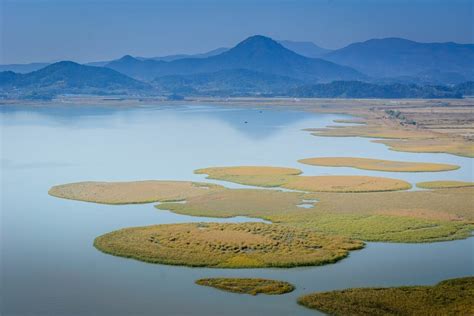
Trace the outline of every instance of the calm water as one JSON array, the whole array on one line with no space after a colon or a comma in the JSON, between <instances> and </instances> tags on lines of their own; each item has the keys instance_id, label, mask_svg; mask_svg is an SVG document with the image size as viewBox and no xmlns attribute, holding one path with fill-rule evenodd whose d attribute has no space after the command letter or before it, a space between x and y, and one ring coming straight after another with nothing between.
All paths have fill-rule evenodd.
<instances>
[{"instance_id":1,"label":"calm water","mask_svg":"<svg viewBox=\"0 0 474 316\"><path fill-rule=\"evenodd\" d=\"M311 127L323 127L344 116L316 114L287 110L194 106L121 109L78 107L67 110L61 107L12 109L4 107L1 112L1 267L1 315L309 315L318 314L295 304L296 298L303 293L350 287L413 284L433 284L443 279L474 274L474 239L430 244L399 244L369 243L365 249L351 253L350 257L336 264L313 268L240 270L202 269L149 264L102 254L91 246L95 237L115 229L132 226L193 221L256 221L242 217L228 219L196 218L157 210L151 205L109 206L58 199L47 195L47 189L56 184L88 180L134 180L153 179L204 180L204 176L191 173L194 169L212 166L235 165L268 165L298 167L308 175L329 174L362 174L395 177L412 182L445 179L473 181L473 160L442 154L414 154L389 151L384 145L371 143L365 138L334 138L314 137L300 129ZM385 173L345 168L329 168L300 165L296 160L315 156L356 156L413 161L446 162L463 166L460 170L438 173ZM294 293L277 297L236 295L194 285L196 278L213 276L249 276L273 278L290 281L298 287Z\"/></svg>"}]
</instances>

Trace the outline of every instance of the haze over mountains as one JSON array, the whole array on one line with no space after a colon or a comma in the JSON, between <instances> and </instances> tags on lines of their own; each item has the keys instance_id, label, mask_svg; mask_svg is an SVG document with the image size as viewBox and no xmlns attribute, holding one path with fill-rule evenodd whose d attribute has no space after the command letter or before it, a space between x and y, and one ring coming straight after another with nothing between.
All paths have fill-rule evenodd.
<instances>
[{"instance_id":1,"label":"haze over mountains","mask_svg":"<svg viewBox=\"0 0 474 316\"><path fill-rule=\"evenodd\" d=\"M332 51L327 49L322 48L311 42L302 42L283 40L278 42L285 47L303 56L312 58L315 57L319 57L326 53ZM147 59L159 61L172 61L185 58L204 58L214 56L223 53L231 48L221 47L204 53L192 54L180 54L155 57L134 57L139 60L147 60ZM19 73L26 73L40 69L50 64L51 63L31 63L27 64L12 64L0 65L0 71L11 71ZM101 67L114 60L109 60L107 61L99 61L86 63L86 65L97 66Z\"/></svg>"},{"instance_id":2,"label":"haze over mountains","mask_svg":"<svg viewBox=\"0 0 474 316\"><path fill-rule=\"evenodd\" d=\"M439 81L441 75L446 74L446 78L458 76L459 80L472 80L474 76L474 44L459 44L450 42L446 43L420 43L399 38L387 38L385 39L374 39L359 43L355 43L343 48L324 55L324 58L333 62L352 67L363 73L373 77L390 77L395 78L404 76L429 79L430 74L437 76Z\"/></svg>"},{"instance_id":3,"label":"haze over mountains","mask_svg":"<svg viewBox=\"0 0 474 316\"><path fill-rule=\"evenodd\" d=\"M151 80L159 76L174 75L184 75L213 72L234 69L244 69L282 76L287 76L297 79L316 82L327 82L335 80L346 80L363 79L365 76L351 68L320 59L307 58L287 49L277 42L267 37L261 36L253 36L241 42L233 48L220 54L206 58L186 58L167 62L152 60L139 60L130 56L126 56L116 61L106 64L105 66L138 79Z\"/></svg>"},{"instance_id":4,"label":"haze over mountains","mask_svg":"<svg viewBox=\"0 0 474 316\"><path fill-rule=\"evenodd\" d=\"M7 98L30 97L46 98L59 94L80 94L191 95L228 96L251 95L327 97L457 97L472 93L472 82L461 85L456 84L474 80L474 44L438 43L420 43L397 38L377 39L352 44L341 49L330 51L308 42L276 41L270 38L258 35L246 39L230 49L220 48L203 54L191 55L177 55L149 58L126 56L116 60L90 63L85 65L69 62L61 62L52 64L2 65L0 69L13 69L19 72L26 72L37 67L42 69L28 73L0 72L0 97ZM444 88L438 85L451 85Z\"/></svg>"}]
</instances>

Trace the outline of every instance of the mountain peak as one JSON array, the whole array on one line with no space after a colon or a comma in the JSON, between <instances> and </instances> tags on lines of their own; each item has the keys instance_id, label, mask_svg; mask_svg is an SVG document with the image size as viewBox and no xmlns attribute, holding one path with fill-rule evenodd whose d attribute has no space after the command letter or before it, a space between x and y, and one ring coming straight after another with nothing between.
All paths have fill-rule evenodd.
<instances>
[{"instance_id":1,"label":"mountain peak","mask_svg":"<svg viewBox=\"0 0 474 316\"><path fill-rule=\"evenodd\" d=\"M242 41L243 42L250 41L248 42L255 41L262 41L275 42L272 38L262 35L257 34L252 36L251 36Z\"/></svg>"},{"instance_id":2,"label":"mountain peak","mask_svg":"<svg viewBox=\"0 0 474 316\"><path fill-rule=\"evenodd\" d=\"M243 47L264 48L284 48L283 46L276 41L269 37L268 37L261 35L255 35L249 37L238 44L235 48Z\"/></svg>"},{"instance_id":3,"label":"mountain peak","mask_svg":"<svg viewBox=\"0 0 474 316\"><path fill-rule=\"evenodd\" d=\"M36 70L36 72L47 71L61 71L67 69L77 69L83 66L73 61L58 61L60 62L56 62L38 70Z\"/></svg>"},{"instance_id":4,"label":"mountain peak","mask_svg":"<svg viewBox=\"0 0 474 316\"><path fill-rule=\"evenodd\" d=\"M246 39L239 43L234 47L220 55L221 56L231 57L236 60L253 60L253 62L262 63L267 63L270 59L282 61L289 58L306 58L291 51L276 41L268 37L260 35L254 35Z\"/></svg>"},{"instance_id":5,"label":"mountain peak","mask_svg":"<svg viewBox=\"0 0 474 316\"><path fill-rule=\"evenodd\" d=\"M65 60L67 61L62 61L56 62L47 66L48 67L52 68L53 67L59 67L57 68L66 67L70 67L79 66L81 65L77 63L72 61L69 61Z\"/></svg>"},{"instance_id":6,"label":"mountain peak","mask_svg":"<svg viewBox=\"0 0 474 316\"><path fill-rule=\"evenodd\" d=\"M119 59L119 61L126 62L134 62L139 60L134 57L130 55L125 55Z\"/></svg>"}]
</instances>

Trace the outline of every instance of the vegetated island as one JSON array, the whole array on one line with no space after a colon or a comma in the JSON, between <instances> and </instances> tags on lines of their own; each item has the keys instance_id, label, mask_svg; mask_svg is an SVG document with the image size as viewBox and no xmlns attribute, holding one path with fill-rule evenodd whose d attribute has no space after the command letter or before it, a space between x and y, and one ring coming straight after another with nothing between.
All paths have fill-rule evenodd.
<instances>
[{"instance_id":1,"label":"vegetated island","mask_svg":"<svg viewBox=\"0 0 474 316\"><path fill-rule=\"evenodd\" d=\"M176 213L195 216L222 217L244 216L260 218L276 223L305 228L330 235L342 235L368 241L403 242L430 242L469 238L474 227L474 188L454 188L445 190L353 193L328 193L318 192L310 193L255 189L227 189L189 198L185 203L163 203L156 206L158 209L169 210ZM302 209L301 203L311 207Z\"/></svg>"},{"instance_id":2,"label":"vegetated island","mask_svg":"<svg viewBox=\"0 0 474 316\"><path fill-rule=\"evenodd\" d=\"M474 182L458 181L429 181L427 182L421 182L416 184L417 187L427 189L442 189L455 188L470 187L474 187Z\"/></svg>"},{"instance_id":3,"label":"vegetated island","mask_svg":"<svg viewBox=\"0 0 474 316\"><path fill-rule=\"evenodd\" d=\"M224 189L223 187L215 184L193 182L187 181L170 181L148 180L146 181L112 182L80 182L54 186L49 190L49 194L56 197L75 200L107 204L131 204L148 203L162 201L178 201L183 200L192 196L209 193L211 191Z\"/></svg>"},{"instance_id":4,"label":"vegetated island","mask_svg":"<svg viewBox=\"0 0 474 316\"><path fill-rule=\"evenodd\" d=\"M316 157L314 158L310 158L298 160L298 162L309 165L331 167L349 167L366 170L394 172L433 172L454 170L459 169L459 166L450 164L432 163L412 162L396 161L355 157Z\"/></svg>"},{"instance_id":5,"label":"vegetated island","mask_svg":"<svg viewBox=\"0 0 474 316\"><path fill-rule=\"evenodd\" d=\"M345 237L329 236L306 229L275 224L252 223L232 224L206 223L188 223L184 224L171 224L128 228L122 229L97 237L93 243L96 248L108 254L154 263L200 267L229 268L258 268L271 267L288 268L302 266L322 265L335 262L346 257L350 250L361 249L364 244L360 241L353 240Z\"/></svg>"},{"instance_id":6,"label":"vegetated island","mask_svg":"<svg viewBox=\"0 0 474 316\"><path fill-rule=\"evenodd\" d=\"M274 295L279 295L291 292L296 288L293 285L287 282L267 279L255 278L206 278L197 280L195 283L199 285L213 287L224 291L236 293L255 295L259 294Z\"/></svg>"},{"instance_id":7,"label":"vegetated island","mask_svg":"<svg viewBox=\"0 0 474 316\"><path fill-rule=\"evenodd\" d=\"M239 167L216 167L194 170L198 174L207 174L209 179L214 179L248 185L267 187L279 187L296 190L316 192L370 192L393 191L410 189L411 185L407 182L403 180L379 177L361 176L300 176L301 171L297 169L291 169L288 171L281 167L251 166L241 166Z\"/></svg>"},{"instance_id":8,"label":"vegetated island","mask_svg":"<svg viewBox=\"0 0 474 316\"><path fill-rule=\"evenodd\" d=\"M408 286L388 288L360 288L337 291L315 293L303 296L298 299L298 303L306 307L318 310L331 315L352 315L356 316L369 315L474 315L474 277L463 277L465 278L452 279L443 281L433 286Z\"/></svg>"},{"instance_id":9,"label":"vegetated island","mask_svg":"<svg viewBox=\"0 0 474 316\"><path fill-rule=\"evenodd\" d=\"M220 217L246 216L264 219L276 223L307 229L327 235L340 235L367 241L406 242L430 242L469 238L474 227L474 187L450 188L438 190L386 192L347 193L333 192L295 192L259 189L228 189L217 185L187 182L180 182L177 188L175 182L163 181L156 181L157 185L144 196L142 191L135 189L136 183L120 182L120 186L107 186L107 194L98 194L95 190L97 183L87 184L73 184L54 187L61 188L59 197L102 203L143 203L152 200L162 201L157 208L181 214L197 216ZM124 190L129 184L134 190ZM173 201L184 201L187 203L177 203ZM263 182L256 176L257 182Z\"/></svg>"}]
</instances>

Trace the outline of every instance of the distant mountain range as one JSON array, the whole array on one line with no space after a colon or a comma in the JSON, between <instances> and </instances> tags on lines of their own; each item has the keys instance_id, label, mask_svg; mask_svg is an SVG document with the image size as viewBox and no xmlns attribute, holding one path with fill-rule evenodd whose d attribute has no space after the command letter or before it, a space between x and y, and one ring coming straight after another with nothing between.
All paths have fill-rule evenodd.
<instances>
[{"instance_id":1,"label":"distant mountain range","mask_svg":"<svg viewBox=\"0 0 474 316\"><path fill-rule=\"evenodd\" d=\"M321 56L331 51L327 49L322 48L311 42L302 42L283 40L278 42L285 47L303 56L312 58ZM204 53L192 54L179 54L156 57L134 57L137 59L142 61L146 60L167 61L167 62L186 58L205 58L221 54L230 49L226 47L221 47ZM18 73L26 73L38 70L52 64L50 63L31 63L27 64L10 64L0 65L0 71L12 71ZM85 63L86 65L102 67L114 60L109 60L107 61L101 61Z\"/></svg>"},{"instance_id":2,"label":"distant mountain range","mask_svg":"<svg viewBox=\"0 0 474 316\"><path fill-rule=\"evenodd\" d=\"M331 50L323 48L311 42L307 42L284 40L278 40L277 42L287 49L291 50L296 53L303 56L313 58L317 58L322 56L332 51ZM153 57L149 58L145 57L135 57L138 59L143 60L148 59L166 61L171 61L186 58L204 58L213 56L218 55L230 49L226 47L221 47L204 53L196 54L183 54L171 55L160 57Z\"/></svg>"},{"instance_id":3,"label":"distant mountain range","mask_svg":"<svg viewBox=\"0 0 474 316\"><path fill-rule=\"evenodd\" d=\"M440 43L421 43L399 38L387 38L385 39L374 39L359 43L355 43L341 49L333 51L325 55L324 58L339 64L348 66L370 76L379 78L383 77L401 80L406 76L405 81L415 78L421 79L425 82L451 83L474 79L474 44Z\"/></svg>"},{"instance_id":4,"label":"distant mountain range","mask_svg":"<svg viewBox=\"0 0 474 316\"><path fill-rule=\"evenodd\" d=\"M474 77L474 45L449 43L419 43L397 38L380 39L352 44L342 49L331 51L307 42L276 41L270 38L258 35L250 37L231 48L220 48L203 54L191 55L177 55L149 58L125 56L117 60L92 63L82 65L67 61L50 64L5 65L0 68L17 70L0 72L0 98L30 97L35 98L47 98L59 94L72 94L203 95L235 96L242 95L329 97L410 97L418 98L459 97L463 95L473 95L472 84ZM40 67L35 71L28 71Z\"/></svg>"},{"instance_id":5,"label":"distant mountain range","mask_svg":"<svg viewBox=\"0 0 474 316\"><path fill-rule=\"evenodd\" d=\"M218 48L205 53L195 54L182 54L170 55L159 57L134 57L137 59L141 61L149 60L160 61L166 61L166 62L187 58L206 58L208 57L217 55L223 52L228 50L228 48ZM91 62L86 64L86 65L97 66L102 67L109 63L113 62L113 60L109 60L111 61Z\"/></svg>"},{"instance_id":6,"label":"distant mountain range","mask_svg":"<svg viewBox=\"0 0 474 316\"><path fill-rule=\"evenodd\" d=\"M234 47L218 55L205 58L185 58L168 62L152 60L139 60L130 56L126 56L120 59L107 64L105 66L135 78L143 80L152 80L159 76L174 75L184 75L215 72L223 70L236 69L244 69L276 75L287 76L301 80L316 82L326 82L334 80L344 80L365 79L364 75L349 67L342 66L320 59L304 57L289 50L270 38L262 36L251 36Z\"/></svg>"},{"instance_id":7,"label":"distant mountain range","mask_svg":"<svg viewBox=\"0 0 474 316\"><path fill-rule=\"evenodd\" d=\"M306 57L313 58L324 58L323 56L331 52L332 50L320 47L312 42L291 41L289 40L282 40L278 41L281 45L288 49L293 51L296 53Z\"/></svg>"}]
</instances>

